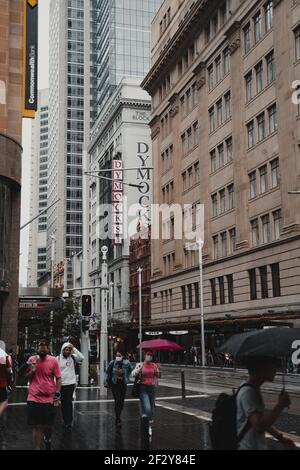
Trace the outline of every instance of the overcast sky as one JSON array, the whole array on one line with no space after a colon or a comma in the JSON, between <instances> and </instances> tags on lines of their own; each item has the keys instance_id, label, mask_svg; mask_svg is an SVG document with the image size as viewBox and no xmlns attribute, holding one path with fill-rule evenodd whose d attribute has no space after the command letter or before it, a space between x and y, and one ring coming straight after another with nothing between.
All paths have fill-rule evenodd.
<instances>
[{"instance_id":1,"label":"overcast sky","mask_svg":"<svg viewBox=\"0 0 300 470\"><path fill-rule=\"evenodd\" d=\"M48 74L49 62L49 10L50 0L41 0L39 3L39 89L48 88L49 84ZM22 169L22 193L21 216L21 226L29 220L29 210L30 182L29 178L30 174L31 130L31 119L23 119L23 132L22 143L24 151L23 150ZM20 261L20 283L26 285L28 262L28 237L29 231L26 229L21 232Z\"/></svg>"}]
</instances>

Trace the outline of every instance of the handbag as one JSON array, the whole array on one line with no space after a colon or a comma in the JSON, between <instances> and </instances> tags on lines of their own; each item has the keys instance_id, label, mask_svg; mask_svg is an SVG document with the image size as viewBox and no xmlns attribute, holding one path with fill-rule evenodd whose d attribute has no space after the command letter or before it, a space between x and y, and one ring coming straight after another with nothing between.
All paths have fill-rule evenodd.
<instances>
[{"instance_id":1,"label":"handbag","mask_svg":"<svg viewBox=\"0 0 300 470\"><path fill-rule=\"evenodd\" d=\"M139 398L140 396L140 391L142 380L141 375L137 375L135 378L132 390L132 396L135 398ZM141 368L140 374L142 373L142 369Z\"/></svg>"}]
</instances>

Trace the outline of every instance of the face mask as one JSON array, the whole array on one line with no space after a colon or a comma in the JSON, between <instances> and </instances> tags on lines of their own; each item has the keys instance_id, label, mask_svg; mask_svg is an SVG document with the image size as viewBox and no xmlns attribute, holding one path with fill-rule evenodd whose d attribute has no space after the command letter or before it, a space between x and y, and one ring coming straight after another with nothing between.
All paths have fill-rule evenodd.
<instances>
[{"instance_id":1,"label":"face mask","mask_svg":"<svg viewBox=\"0 0 300 470\"><path fill-rule=\"evenodd\" d=\"M129 360L127 359L126 358L123 362L124 366L125 365L129 364Z\"/></svg>"},{"instance_id":2,"label":"face mask","mask_svg":"<svg viewBox=\"0 0 300 470\"><path fill-rule=\"evenodd\" d=\"M116 360L117 362L121 362L123 358L118 356L117 358L116 356Z\"/></svg>"},{"instance_id":3,"label":"face mask","mask_svg":"<svg viewBox=\"0 0 300 470\"><path fill-rule=\"evenodd\" d=\"M145 361L147 362L151 362L152 360L152 356L148 355L145 356Z\"/></svg>"},{"instance_id":4,"label":"face mask","mask_svg":"<svg viewBox=\"0 0 300 470\"><path fill-rule=\"evenodd\" d=\"M45 352L39 352L38 354L41 358L45 358L47 355L47 353Z\"/></svg>"}]
</instances>

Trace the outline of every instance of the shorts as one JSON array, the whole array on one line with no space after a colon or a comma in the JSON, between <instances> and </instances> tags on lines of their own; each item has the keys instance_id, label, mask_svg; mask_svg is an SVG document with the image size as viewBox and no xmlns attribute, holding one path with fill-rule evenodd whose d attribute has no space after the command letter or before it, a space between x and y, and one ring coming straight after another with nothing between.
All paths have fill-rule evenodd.
<instances>
[{"instance_id":1,"label":"shorts","mask_svg":"<svg viewBox=\"0 0 300 470\"><path fill-rule=\"evenodd\" d=\"M6 402L8 400L8 396L7 389L6 387L4 388L0 388L0 403Z\"/></svg>"},{"instance_id":2,"label":"shorts","mask_svg":"<svg viewBox=\"0 0 300 470\"><path fill-rule=\"evenodd\" d=\"M52 426L56 415L56 412L53 404L45 403L27 402L27 418L28 425L33 426L43 425Z\"/></svg>"}]
</instances>

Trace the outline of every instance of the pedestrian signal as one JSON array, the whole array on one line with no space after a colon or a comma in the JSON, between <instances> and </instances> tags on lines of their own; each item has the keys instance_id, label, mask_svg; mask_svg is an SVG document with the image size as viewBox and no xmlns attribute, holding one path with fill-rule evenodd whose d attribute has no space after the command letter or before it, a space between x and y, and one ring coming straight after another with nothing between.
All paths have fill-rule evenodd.
<instances>
[{"instance_id":1,"label":"pedestrian signal","mask_svg":"<svg viewBox=\"0 0 300 470\"><path fill-rule=\"evenodd\" d=\"M92 297L89 295L83 295L82 298L82 312L81 312L83 317L90 317L92 313Z\"/></svg>"}]
</instances>

